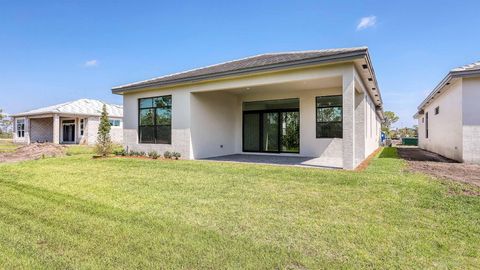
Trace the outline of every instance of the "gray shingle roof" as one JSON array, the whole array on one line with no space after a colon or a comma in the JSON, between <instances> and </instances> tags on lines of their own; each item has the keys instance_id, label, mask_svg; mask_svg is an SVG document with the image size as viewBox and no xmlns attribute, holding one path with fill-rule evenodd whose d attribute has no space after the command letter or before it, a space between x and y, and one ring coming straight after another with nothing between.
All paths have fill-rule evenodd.
<instances>
[{"instance_id":1,"label":"gray shingle roof","mask_svg":"<svg viewBox=\"0 0 480 270\"><path fill-rule=\"evenodd\" d=\"M240 72L256 71L270 68L279 67L283 65L298 63L308 63L309 61L332 60L344 57L351 57L366 54L368 47L356 47L354 48L346 48L304 51L299 51L261 54L237 60L230 61L205 67L190 70L182 72L163 76L143 81L123 85L112 88L112 92L117 92L156 85L167 85L186 81L199 80L211 77L225 75L229 75L233 73Z\"/></svg>"}]
</instances>

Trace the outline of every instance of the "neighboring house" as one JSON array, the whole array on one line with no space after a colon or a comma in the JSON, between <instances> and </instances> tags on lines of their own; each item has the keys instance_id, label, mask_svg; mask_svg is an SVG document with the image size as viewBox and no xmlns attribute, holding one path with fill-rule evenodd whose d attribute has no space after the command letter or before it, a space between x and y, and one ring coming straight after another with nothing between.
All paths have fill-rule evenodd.
<instances>
[{"instance_id":1,"label":"neighboring house","mask_svg":"<svg viewBox=\"0 0 480 270\"><path fill-rule=\"evenodd\" d=\"M178 151L186 159L197 159L234 154L254 154L308 157L316 158L319 165L353 169L379 146L380 134L380 124L383 118L382 101L367 47L278 53L268 53L116 87L111 90L115 94L123 95L124 113L124 145L130 150L149 152Z\"/></svg>"},{"instance_id":2,"label":"neighboring house","mask_svg":"<svg viewBox=\"0 0 480 270\"><path fill-rule=\"evenodd\" d=\"M14 134L13 139L15 143L52 142L58 144L95 144L103 105L105 104L112 125L110 134L113 142L122 143L123 134L122 129L122 122L123 110L121 105L107 104L97 100L87 99L81 99L74 101L60 104L16 114L12 115L14 130Z\"/></svg>"},{"instance_id":3,"label":"neighboring house","mask_svg":"<svg viewBox=\"0 0 480 270\"><path fill-rule=\"evenodd\" d=\"M458 161L472 163L480 163L480 61L472 64L457 68L451 70L447 75L418 107L418 112L414 116L418 121L419 147Z\"/></svg>"}]
</instances>

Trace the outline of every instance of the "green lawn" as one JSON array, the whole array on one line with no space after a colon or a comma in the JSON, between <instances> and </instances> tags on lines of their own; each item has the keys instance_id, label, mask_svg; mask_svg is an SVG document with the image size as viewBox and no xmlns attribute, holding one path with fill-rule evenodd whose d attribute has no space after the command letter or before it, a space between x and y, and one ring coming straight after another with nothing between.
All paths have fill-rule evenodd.
<instances>
[{"instance_id":1,"label":"green lawn","mask_svg":"<svg viewBox=\"0 0 480 270\"><path fill-rule=\"evenodd\" d=\"M14 164L0 164L0 268L122 269L139 268L192 269L246 269L385 268L477 268L480 264L480 197L462 195L461 190L470 187L432 179L426 176L404 172L404 162L396 157L395 148L383 150L365 172L358 172L197 161L173 161L114 158L93 160L87 153L58 158L51 158Z\"/></svg>"},{"instance_id":2,"label":"green lawn","mask_svg":"<svg viewBox=\"0 0 480 270\"><path fill-rule=\"evenodd\" d=\"M13 152L18 146L12 143L14 142L10 139L0 139L0 153Z\"/></svg>"}]
</instances>

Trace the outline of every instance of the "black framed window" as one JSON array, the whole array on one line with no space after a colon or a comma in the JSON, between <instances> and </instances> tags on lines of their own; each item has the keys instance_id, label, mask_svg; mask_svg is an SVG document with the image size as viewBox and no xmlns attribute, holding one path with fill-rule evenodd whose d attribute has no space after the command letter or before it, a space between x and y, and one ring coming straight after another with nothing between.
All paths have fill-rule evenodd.
<instances>
[{"instance_id":1,"label":"black framed window","mask_svg":"<svg viewBox=\"0 0 480 270\"><path fill-rule=\"evenodd\" d=\"M326 96L316 97L316 138L343 138L343 124L342 120L343 116L342 99L342 95L337 95L335 96Z\"/></svg>"},{"instance_id":2,"label":"black framed window","mask_svg":"<svg viewBox=\"0 0 480 270\"><path fill-rule=\"evenodd\" d=\"M163 96L139 99L139 126L138 130L139 134L139 143L171 144L171 105L172 95L167 96Z\"/></svg>"}]
</instances>

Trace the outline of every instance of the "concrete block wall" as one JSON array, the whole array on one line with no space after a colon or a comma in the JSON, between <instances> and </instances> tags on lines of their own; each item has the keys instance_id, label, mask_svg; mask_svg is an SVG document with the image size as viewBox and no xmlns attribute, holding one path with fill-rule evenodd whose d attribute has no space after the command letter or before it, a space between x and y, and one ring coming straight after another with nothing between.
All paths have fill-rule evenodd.
<instances>
[{"instance_id":1,"label":"concrete block wall","mask_svg":"<svg viewBox=\"0 0 480 270\"><path fill-rule=\"evenodd\" d=\"M33 118L31 119L30 120L30 140L32 143L35 142L53 142L53 118Z\"/></svg>"}]
</instances>

